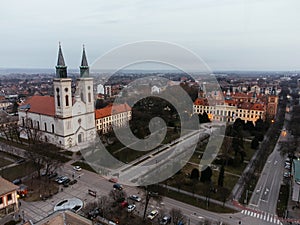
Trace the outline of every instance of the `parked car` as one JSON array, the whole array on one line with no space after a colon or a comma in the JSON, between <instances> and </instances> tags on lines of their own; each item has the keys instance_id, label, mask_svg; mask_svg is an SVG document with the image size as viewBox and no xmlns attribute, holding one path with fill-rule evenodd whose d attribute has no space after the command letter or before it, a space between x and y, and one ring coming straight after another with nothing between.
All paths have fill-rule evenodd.
<instances>
[{"instance_id":1,"label":"parked car","mask_svg":"<svg viewBox=\"0 0 300 225\"><path fill-rule=\"evenodd\" d=\"M118 179L114 177L111 177L109 180L109 182L116 183L118 182Z\"/></svg>"},{"instance_id":2,"label":"parked car","mask_svg":"<svg viewBox=\"0 0 300 225\"><path fill-rule=\"evenodd\" d=\"M75 179L69 182L69 185L73 185L77 183L77 180Z\"/></svg>"},{"instance_id":3,"label":"parked car","mask_svg":"<svg viewBox=\"0 0 300 225\"><path fill-rule=\"evenodd\" d=\"M113 189L114 188L118 190L122 190L123 188L121 184L116 183L113 185Z\"/></svg>"},{"instance_id":4,"label":"parked car","mask_svg":"<svg viewBox=\"0 0 300 225\"><path fill-rule=\"evenodd\" d=\"M21 179L16 179L12 181L13 184L18 185L22 183Z\"/></svg>"},{"instance_id":5,"label":"parked car","mask_svg":"<svg viewBox=\"0 0 300 225\"><path fill-rule=\"evenodd\" d=\"M49 179L51 179L57 176L58 175L57 172L53 172L55 173L50 173L48 176Z\"/></svg>"},{"instance_id":6,"label":"parked car","mask_svg":"<svg viewBox=\"0 0 300 225\"><path fill-rule=\"evenodd\" d=\"M128 212L132 212L136 207L136 205L135 204L131 204L127 206L127 210Z\"/></svg>"},{"instance_id":7,"label":"parked car","mask_svg":"<svg viewBox=\"0 0 300 225\"><path fill-rule=\"evenodd\" d=\"M148 219L153 220L158 214L158 210L152 210L148 216L147 217Z\"/></svg>"},{"instance_id":8,"label":"parked car","mask_svg":"<svg viewBox=\"0 0 300 225\"><path fill-rule=\"evenodd\" d=\"M136 195L133 195L129 196L130 199L136 201L136 202L140 202L141 200L142 199L138 196Z\"/></svg>"},{"instance_id":9,"label":"parked car","mask_svg":"<svg viewBox=\"0 0 300 225\"><path fill-rule=\"evenodd\" d=\"M64 180L63 182L64 186L65 184L69 184L71 180L68 178Z\"/></svg>"},{"instance_id":10,"label":"parked car","mask_svg":"<svg viewBox=\"0 0 300 225\"><path fill-rule=\"evenodd\" d=\"M59 176L57 177L56 178L54 181L57 182L65 176Z\"/></svg>"},{"instance_id":11,"label":"parked car","mask_svg":"<svg viewBox=\"0 0 300 225\"><path fill-rule=\"evenodd\" d=\"M284 172L284 175L282 175L286 178L288 178L292 175L291 174L290 172Z\"/></svg>"},{"instance_id":12,"label":"parked car","mask_svg":"<svg viewBox=\"0 0 300 225\"><path fill-rule=\"evenodd\" d=\"M72 168L76 171L81 171L82 170L80 166L75 166Z\"/></svg>"},{"instance_id":13,"label":"parked car","mask_svg":"<svg viewBox=\"0 0 300 225\"><path fill-rule=\"evenodd\" d=\"M59 184L63 184L65 180L69 179L67 178L69 177L64 176L56 182Z\"/></svg>"},{"instance_id":14,"label":"parked car","mask_svg":"<svg viewBox=\"0 0 300 225\"><path fill-rule=\"evenodd\" d=\"M166 225L170 223L171 223L171 217L166 215L166 216L163 217L160 222L160 225Z\"/></svg>"},{"instance_id":15,"label":"parked car","mask_svg":"<svg viewBox=\"0 0 300 225\"><path fill-rule=\"evenodd\" d=\"M21 163L25 162L25 159L20 159L16 161L17 164L21 164Z\"/></svg>"},{"instance_id":16,"label":"parked car","mask_svg":"<svg viewBox=\"0 0 300 225\"><path fill-rule=\"evenodd\" d=\"M290 164L286 164L284 168L286 169L290 169L290 167L291 169Z\"/></svg>"}]
</instances>

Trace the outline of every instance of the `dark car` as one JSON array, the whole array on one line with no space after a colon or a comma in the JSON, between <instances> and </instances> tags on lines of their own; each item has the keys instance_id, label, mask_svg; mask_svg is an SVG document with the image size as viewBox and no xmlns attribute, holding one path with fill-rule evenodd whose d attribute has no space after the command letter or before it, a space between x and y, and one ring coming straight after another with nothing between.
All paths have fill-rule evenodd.
<instances>
[{"instance_id":1,"label":"dark car","mask_svg":"<svg viewBox=\"0 0 300 225\"><path fill-rule=\"evenodd\" d=\"M77 180L75 179L71 181L70 180L69 185L71 185L78 183L77 182Z\"/></svg>"},{"instance_id":2,"label":"dark car","mask_svg":"<svg viewBox=\"0 0 300 225\"><path fill-rule=\"evenodd\" d=\"M116 183L113 185L113 189L114 188L118 190L122 190L123 188L121 184Z\"/></svg>"},{"instance_id":3,"label":"dark car","mask_svg":"<svg viewBox=\"0 0 300 225\"><path fill-rule=\"evenodd\" d=\"M12 181L13 184L18 185L22 183L21 179L16 179Z\"/></svg>"},{"instance_id":4,"label":"dark car","mask_svg":"<svg viewBox=\"0 0 300 225\"><path fill-rule=\"evenodd\" d=\"M158 224L162 225L166 225L170 223L171 223L171 217L169 216L164 216L160 221L160 223Z\"/></svg>"},{"instance_id":5,"label":"dark car","mask_svg":"<svg viewBox=\"0 0 300 225\"><path fill-rule=\"evenodd\" d=\"M51 179L57 176L58 174L55 172L48 175L49 180L50 179Z\"/></svg>"},{"instance_id":6,"label":"dark car","mask_svg":"<svg viewBox=\"0 0 300 225\"><path fill-rule=\"evenodd\" d=\"M65 184L69 184L71 180L68 178L65 180L64 180L62 184L65 185Z\"/></svg>"}]
</instances>

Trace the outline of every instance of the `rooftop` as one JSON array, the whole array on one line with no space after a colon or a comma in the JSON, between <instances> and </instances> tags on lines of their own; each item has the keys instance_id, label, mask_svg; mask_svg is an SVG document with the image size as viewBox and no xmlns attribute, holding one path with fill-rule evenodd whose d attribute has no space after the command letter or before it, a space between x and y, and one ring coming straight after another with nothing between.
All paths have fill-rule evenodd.
<instances>
[{"instance_id":1,"label":"rooftop","mask_svg":"<svg viewBox=\"0 0 300 225\"><path fill-rule=\"evenodd\" d=\"M116 114L126 112L131 110L131 107L126 103L124 104L116 104L107 106L101 109L97 109L95 112L95 118L98 119L110 116Z\"/></svg>"},{"instance_id":2,"label":"rooftop","mask_svg":"<svg viewBox=\"0 0 300 225\"><path fill-rule=\"evenodd\" d=\"M16 185L15 185L9 181L1 177L0 178L0 196L1 196L7 193L17 190L19 187Z\"/></svg>"},{"instance_id":3,"label":"rooftop","mask_svg":"<svg viewBox=\"0 0 300 225\"><path fill-rule=\"evenodd\" d=\"M50 96L32 96L23 103L19 108L21 110L28 110L28 112L40 114L44 115L53 116L55 115L55 106L54 97Z\"/></svg>"}]
</instances>

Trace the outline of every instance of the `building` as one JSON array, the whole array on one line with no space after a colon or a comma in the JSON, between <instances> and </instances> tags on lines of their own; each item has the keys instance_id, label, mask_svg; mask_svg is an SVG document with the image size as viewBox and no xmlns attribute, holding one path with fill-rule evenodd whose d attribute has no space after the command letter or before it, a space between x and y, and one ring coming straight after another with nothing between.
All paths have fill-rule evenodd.
<instances>
[{"instance_id":1,"label":"building","mask_svg":"<svg viewBox=\"0 0 300 225\"><path fill-rule=\"evenodd\" d=\"M18 204L17 191L19 188L19 187L10 182L5 179L1 177L0 178L0 218L2 218L7 215L18 211Z\"/></svg>"},{"instance_id":2,"label":"building","mask_svg":"<svg viewBox=\"0 0 300 225\"><path fill-rule=\"evenodd\" d=\"M117 127L122 127L126 125L131 118L131 112L132 114L131 108L128 104L124 103L126 104L110 105L100 109L97 109L95 112L96 127L98 132L104 134L110 131L112 127L112 126Z\"/></svg>"},{"instance_id":3,"label":"building","mask_svg":"<svg viewBox=\"0 0 300 225\"><path fill-rule=\"evenodd\" d=\"M92 221L85 218L73 212L67 210L65 211L59 211L55 212L49 216L35 224L38 225L64 225L68 224L77 225L90 225L94 224Z\"/></svg>"},{"instance_id":4,"label":"building","mask_svg":"<svg viewBox=\"0 0 300 225\"><path fill-rule=\"evenodd\" d=\"M59 45L58 58L56 69L56 76L53 81L54 96L33 96L25 101L19 108L19 116L20 136L27 139L32 132L38 133L37 137L46 142L54 144L62 148L72 150L74 151L79 150L79 147L85 147L96 138L95 116L93 86L93 78L89 77L89 69L84 46L83 49L80 71L80 78L77 79L76 92L72 94L72 79L67 77L67 69L62 52L61 45Z\"/></svg>"},{"instance_id":5,"label":"building","mask_svg":"<svg viewBox=\"0 0 300 225\"><path fill-rule=\"evenodd\" d=\"M234 122L238 117L246 122L250 121L254 123L259 119L266 120L268 113L267 108L273 108L268 112L272 112L272 117L274 118L276 113L278 100L278 96L272 96L268 98L264 95L257 94L256 92L252 93L229 93L231 92L223 93L218 91L211 93L205 93L205 95L203 91L199 91L199 97L195 101L193 105L193 113L200 114L207 113L210 120L225 122ZM269 106L268 104L268 99L273 99Z\"/></svg>"}]
</instances>

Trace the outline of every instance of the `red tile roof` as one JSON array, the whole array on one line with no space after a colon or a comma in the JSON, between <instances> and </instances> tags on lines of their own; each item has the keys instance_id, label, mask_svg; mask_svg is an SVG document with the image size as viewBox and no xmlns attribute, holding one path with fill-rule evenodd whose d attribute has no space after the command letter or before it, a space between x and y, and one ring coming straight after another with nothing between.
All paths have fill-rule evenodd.
<instances>
[{"instance_id":1,"label":"red tile roof","mask_svg":"<svg viewBox=\"0 0 300 225\"><path fill-rule=\"evenodd\" d=\"M208 105L208 100L204 98L198 98L194 101L194 105L201 105L208 106L209 104Z\"/></svg>"},{"instance_id":2,"label":"red tile roof","mask_svg":"<svg viewBox=\"0 0 300 225\"><path fill-rule=\"evenodd\" d=\"M55 106L54 97L50 96L32 96L23 103L22 105L30 105L30 108L28 112L40 114L44 115L53 116L55 115Z\"/></svg>"},{"instance_id":3,"label":"red tile roof","mask_svg":"<svg viewBox=\"0 0 300 225\"><path fill-rule=\"evenodd\" d=\"M102 118L107 117L113 114L116 114L124 112L131 111L131 107L126 103L124 104L115 105L111 105L104 107L105 108L95 110L95 118L98 119ZM112 111L113 109L113 113Z\"/></svg>"},{"instance_id":4,"label":"red tile roof","mask_svg":"<svg viewBox=\"0 0 300 225\"><path fill-rule=\"evenodd\" d=\"M1 196L7 193L17 190L19 187L16 185L15 185L7 180L1 177L0 178L0 196Z\"/></svg>"}]
</instances>

